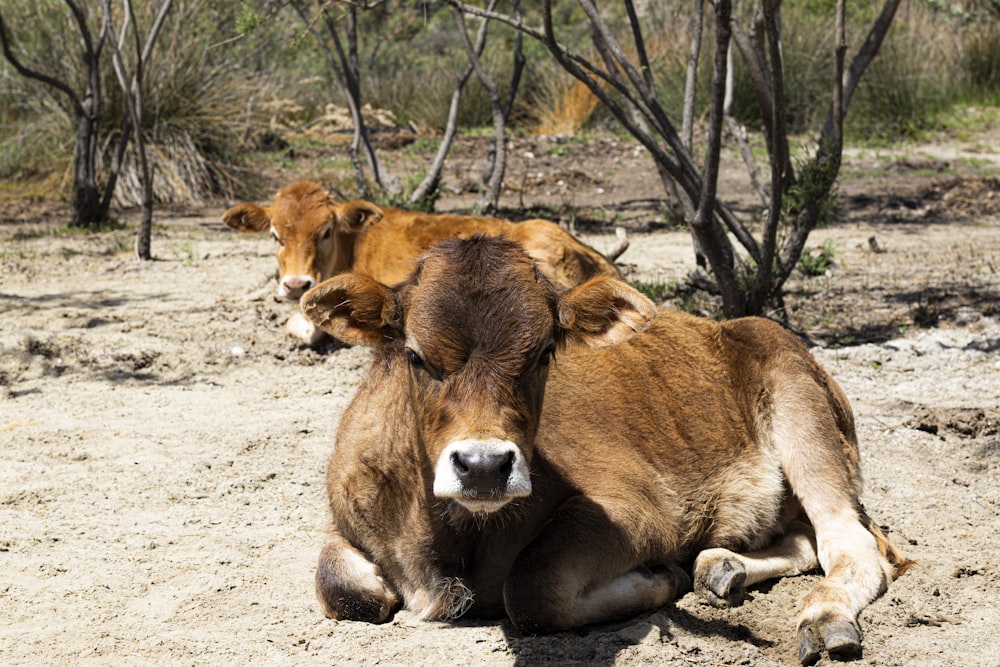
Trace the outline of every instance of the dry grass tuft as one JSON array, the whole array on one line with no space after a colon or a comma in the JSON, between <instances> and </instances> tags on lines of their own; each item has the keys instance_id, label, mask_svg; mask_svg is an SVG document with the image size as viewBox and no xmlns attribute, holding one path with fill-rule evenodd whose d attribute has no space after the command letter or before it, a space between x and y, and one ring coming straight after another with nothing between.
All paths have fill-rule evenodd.
<instances>
[{"instance_id":1,"label":"dry grass tuft","mask_svg":"<svg viewBox=\"0 0 1000 667\"><path fill-rule=\"evenodd\" d=\"M535 133L542 135L554 135L575 136L580 133L600 103L597 97L584 83L546 67L542 72L527 112L533 123Z\"/></svg>"}]
</instances>

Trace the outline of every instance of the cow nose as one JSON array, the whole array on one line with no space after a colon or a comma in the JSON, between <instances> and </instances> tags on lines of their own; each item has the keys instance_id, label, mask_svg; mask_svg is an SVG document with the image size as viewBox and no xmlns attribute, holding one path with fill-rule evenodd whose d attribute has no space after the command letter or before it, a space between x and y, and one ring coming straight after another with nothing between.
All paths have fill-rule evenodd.
<instances>
[{"instance_id":1,"label":"cow nose","mask_svg":"<svg viewBox=\"0 0 1000 667\"><path fill-rule=\"evenodd\" d=\"M514 464L514 451L509 451L497 453L456 451L452 453L451 460L456 477L461 481L465 495L482 496L494 495L505 492Z\"/></svg>"},{"instance_id":2,"label":"cow nose","mask_svg":"<svg viewBox=\"0 0 1000 667\"><path fill-rule=\"evenodd\" d=\"M285 278L282 282L286 298L295 299L299 298L312 287L314 282L311 278L299 276Z\"/></svg>"},{"instance_id":3,"label":"cow nose","mask_svg":"<svg viewBox=\"0 0 1000 667\"><path fill-rule=\"evenodd\" d=\"M503 439L462 439L450 442L438 457L435 467L433 486L433 494L439 498L450 498L470 511L481 514L497 511L513 499L528 496L531 492L530 465L523 452L513 442Z\"/></svg>"}]
</instances>

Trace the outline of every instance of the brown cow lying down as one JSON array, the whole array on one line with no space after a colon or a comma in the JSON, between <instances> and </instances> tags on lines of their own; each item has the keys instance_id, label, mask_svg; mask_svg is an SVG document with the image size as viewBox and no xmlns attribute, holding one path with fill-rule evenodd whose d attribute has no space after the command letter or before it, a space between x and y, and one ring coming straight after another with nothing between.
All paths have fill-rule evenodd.
<instances>
[{"instance_id":1,"label":"brown cow lying down","mask_svg":"<svg viewBox=\"0 0 1000 667\"><path fill-rule=\"evenodd\" d=\"M503 234L523 244L545 275L560 287L572 287L595 275L622 276L613 262L551 222L537 219L516 223L494 218L412 212L393 208L382 208L363 200L337 203L318 182L300 181L281 190L271 206L265 207L244 203L225 211L223 221L230 227L247 233L269 231L276 243L279 272L277 293L279 297L297 301L305 291L327 278L348 270L364 273L385 284L394 284L403 280L413 271L415 259L437 241L445 238L484 233L490 235ZM317 342L323 334L298 314L286 326L288 332L310 344Z\"/></svg>"},{"instance_id":2,"label":"brown cow lying down","mask_svg":"<svg viewBox=\"0 0 1000 667\"><path fill-rule=\"evenodd\" d=\"M621 281L599 276L566 292L556 289L518 245L505 239L479 237L441 242L424 257L409 280L392 288L358 272L326 280L302 297L302 309L313 322L340 340L374 347L374 361L340 425L326 480L333 526L320 556L315 585L325 613L332 618L384 622L402 605L428 619L507 615L522 633L552 632L625 617L665 605L691 586L685 569L693 565L694 589L715 606L739 604L745 589L765 580L822 568L826 575L809 592L796 619L800 661L812 664L824 651L842 658L860 653L859 615L909 564L865 512L859 500L861 477L852 411L841 389L793 335L769 320L750 318L719 323L655 305Z\"/></svg>"}]
</instances>

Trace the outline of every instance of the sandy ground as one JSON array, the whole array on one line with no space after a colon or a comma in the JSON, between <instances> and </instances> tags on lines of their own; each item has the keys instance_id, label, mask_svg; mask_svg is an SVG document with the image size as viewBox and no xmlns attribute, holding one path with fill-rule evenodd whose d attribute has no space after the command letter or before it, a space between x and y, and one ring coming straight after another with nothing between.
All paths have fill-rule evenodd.
<instances>
[{"instance_id":1,"label":"sandy ground","mask_svg":"<svg viewBox=\"0 0 1000 667\"><path fill-rule=\"evenodd\" d=\"M281 331L291 307L274 300L272 244L230 232L218 222L223 206L196 216L161 216L153 244L158 260L141 265L128 258L129 232L53 237L49 219L7 219L0 228L0 660L3 664L326 665L773 665L795 663L793 617L815 574L756 588L743 606L727 611L703 606L691 593L670 606L626 622L547 637L518 637L507 623L423 623L404 612L382 627L324 619L314 598L312 579L326 519L323 477L339 415L350 400L370 356L365 349L308 349L293 344ZM866 652L856 665L1000 665L1000 515L1000 312L1000 216L924 216L901 219L882 204L815 235L836 244L836 264L827 276L797 281L789 298L794 324L816 341L815 354L845 388L856 410L867 484L864 503L918 565L861 615ZM683 278L692 263L687 234L661 230L633 235L633 245L622 258L636 277ZM598 249L613 245L613 234L587 235Z\"/></svg>"}]
</instances>

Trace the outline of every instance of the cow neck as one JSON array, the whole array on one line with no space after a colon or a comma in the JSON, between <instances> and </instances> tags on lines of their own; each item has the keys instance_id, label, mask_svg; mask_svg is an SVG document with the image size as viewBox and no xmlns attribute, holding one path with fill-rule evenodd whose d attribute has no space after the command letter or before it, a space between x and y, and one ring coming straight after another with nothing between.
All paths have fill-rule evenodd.
<instances>
[{"instance_id":1,"label":"cow neck","mask_svg":"<svg viewBox=\"0 0 1000 667\"><path fill-rule=\"evenodd\" d=\"M394 477L399 475L401 470L412 470L413 478L399 481L406 488L421 488L422 503L432 502L433 462L428 461L423 451L409 392L409 366L403 345L400 341L390 341L376 348L371 367L354 400L381 412L381 432L378 438L379 461L387 467L382 474ZM402 468L394 462L405 462Z\"/></svg>"}]
</instances>

